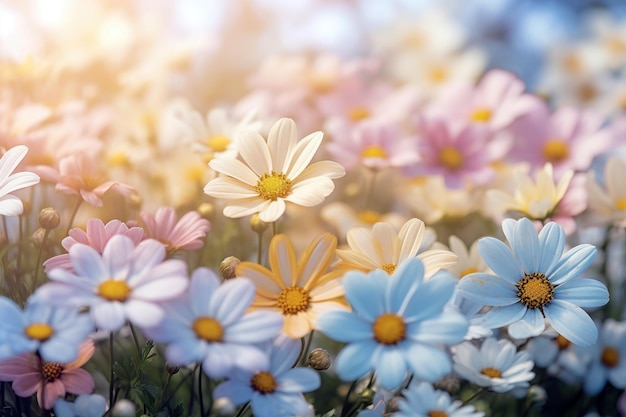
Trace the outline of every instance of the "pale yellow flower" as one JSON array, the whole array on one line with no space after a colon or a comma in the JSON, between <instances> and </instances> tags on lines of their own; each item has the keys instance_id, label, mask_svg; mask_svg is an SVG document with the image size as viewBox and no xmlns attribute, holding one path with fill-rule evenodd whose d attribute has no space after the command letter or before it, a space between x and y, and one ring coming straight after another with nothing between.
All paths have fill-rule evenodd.
<instances>
[{"instance_id":1,"label":"pale yellow flower","mask_svg":"<svg viewBox=\"0 0 626 417\"><path fill-rule=\"evenodd\" d=\"M593 171L587 172L587 190L589 194L589 209L593 214L592 221L599 224L607 224L626 225L626 162L618 157L612 157L607 160L604 171L604 187L597 182Z\"/></svg>"},{"instance_id":2,"label":"pale yellow flower","mask_svg":"<svg viewBox=\"0 0 626 417\"><path fill-rule=\"evenodd\" d=\"M455 275L456 277L461 278L471 273L481 272L484 273L491 273L491 271L482 258L478 250L477 240L469 247L459 238L453 235L449 239L449 249L459 257L456 263L446 269Z\"/></svg>"},{"instance_id":3,"label":"pale yellow flower","mask_svg":"<svg viewBox=\"0 0 626 417\"><path fill-rule=\"evenodd\" d=\"M350 249L337 250L337 255L341 260L336 267L341 270L358 270L366 272L378 269L383 270L391 275L400 262L406 259L417 256L425 265L425 277L429 277L442 268L448 267L456 262L457 256L448 250L438 249L424 250L423 245L427 231L424 224L421 220L414 218L407 221L400 230L387 223L381 222L376 223L372 228L354 228L347 233L347 242Z\"/></svg>"},{"instance_id":4,"label":"pale yellow flower","mask_svg":"<svg viewBox=\"0 0 626 417\"><path fill-rule=\"evenodd\" d=\"M313 239L298 262L293 246L285 235L275 235L271 241L269 249L269 259L270 269L252 262L243 262L236 267L236 276L247 278L254 282L257 288L256 296L251 308L267 308L280 312L284 318L283 331L291 338L301 338L315 328L315 324L319 316L328 311L338 309L348 309L343 298L344 292L341 281L342 271L326 272L335 254L337 242L336 237L329 233L324 233Z\"/></svg>"},{"instance_id":5,"label":"pale yellow flower","mask_svg":"<svg viewBox=\"0 0 626 417\"><path fill-rule=\"evenodd\" d=\"M503 213L507 211L514 211L534 220L543 220L552 216L558 204L565 194L573 176L573 171L569 170L563 173L557 182L554 178L552 164L548 163L536 172L534 181L525 166L518 166L514 170L512 183L507 191L499 190L487 190L487 203L491 205L491 209Z\"/></svg>"},{"instance_id":6,"label":"pale yellow flower","mask_svg":"<svg viewBox=\"0 0 626 417\"><path fill-rule=\"evenodd\" d=\"M333 179L339 178L345 175L345 169L334 161L321 161L310 164L323 138L323 132L315 132L298 141L297 127L294 121L284 117L274 124L270 130L267 141L256 131L246 130L239 132L238 143L239 159L214 159L208 164L212 169L225 175L208 182L203 191L210 196L230 200L223 212L226 217L236 218L258 213L262 221L273 222L282 216L288 203L309 207L321 203L334 189Z\"/></svg>"}]
</instances>

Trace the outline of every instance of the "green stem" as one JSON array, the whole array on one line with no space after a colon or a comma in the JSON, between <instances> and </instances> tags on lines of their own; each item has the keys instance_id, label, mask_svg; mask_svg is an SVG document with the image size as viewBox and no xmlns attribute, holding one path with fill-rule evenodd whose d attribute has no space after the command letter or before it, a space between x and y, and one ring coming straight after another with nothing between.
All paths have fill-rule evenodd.
<instances>
[{"instance_id":1,"label":"green stem","mask_svg":"<svg viewBox=\"0 0 626 417\"><path fill-rule=\"evenodd\" d=\"M78 211L83 201L79 196L77 203L74 208L71 214L68 224L67 228L66 235L69 235L69 231L71 230L72 226Z\"/></svg>"},{"instance_id":2,"label":"green stem","mask_svg":"<svg viewBox=\"0 0 626 417\"><path fill-rule=\"evenodd\" d=\"M262 264L263 242L263 235L262 231L257 233L258 237L258 245L257 258L257 262L260 266Z\"/></svg>"},{"instance_id":3,"label":"green stem","mask_svg":"<svg viewBox=\"0 0 626 417\"><path fill-rule=\"evenodd\" d=\"M306 345L303 344L302 349L300 353L300 355L292 368L298 366L296 365L300 364L300 366L304 366L306 362L307 358L307 353L309 352L314 334L314 330L311 330L310 334L309 332L309 337L306 343Z\"/></svg>"},{"instance_id":4,"label":"green stem","mask_svg":"<svg viewBox=\"0 0 626 417\"><path fill-rule=\"evenodd\" d=\"M133 325L130 322L128 323L131 333L133 339L137 354L137 358L140 359L142 354L142 353L138 337L135 330Z\"/></svg>"},{"instance_id":5,"label":"green stem","mask_svg":"<svg viewBox=\"0 0 626 417\"><path fill-rule=\"evenodd\" d=\"M19 239L20 245L23 241L23 234L24 236L23 228L24 218L21 214L18 218L19 223L18 225ZM21 270L22 250L18 250L17 257L17 267L18 274Z\"/></svg>"},{"instance_id":6,"label":"green stem","mask_svg":"<svg viewBox=\"0 0 626 417\"><path fill-rule=\"evenodd\" d=\"M481 387L481 388L469 397L468 399L464 400L463 401L463 405L466 405L473 400L483 393L487 391L487 388L485 387Z\"/></svg>"},{"instance_id":7,"label":"green stem","mask_svg":"<svg viewBox=\"0 0 626 417\"><path fill-rule=\"evenodd\" d=\"M37 287L38 279L38 275L40 270L41 260L43 252L43 248L45 247L50 231L50 230L46 229L44 233L43 241L42 241L38 252L35 270L32 282L31 294L34 293L34 292Z\"/></svg>"},{"instance_id":8,"label":"green stem","mask_svg":"<svg viewBox=\"0 0 626 417\"><path fill-rule=\"evenodd\" d=\"M358 380L354 380L356 381L353 381L344 399L344 400L340 417L345 417L348 415L347 411L349 411L347 406L349 402L349 398L353 391L356 386Z\"/></svg>"},{"instance_id":9,"label":"green stem","mask_svg":"<svg viewBox=\"0 0 626 417\"><path fill-rule=\"evenodd\" d=\"M374 170L368 170L371 174L371 175L367 177L365 188L364 199L363 201L364 209L368 209L371 197L373 193L375 183L378 171Z\"/></svg>"},{"instance_id":10,"label":"green stem","mask_svg":"<svg viewBox=\"0 0 626 417\"><path fill-rule=\"evenodd\" d=\"M113 403L114 381L114 335L111 330L109 338L109 344L110 366L110 372L109 395L109 406L112 410L114 405Z\"/></svg>"},{"instance_id":11,"label":"green stem","mask_svg":"<svg viewBox=\"0 0 626 417\"><path fill-rule=\"evenodd\" d=\"M200 412L200 416L203 417L204 415L204 402L202 389L203 371L201 367L199 368L198 377L198 392L199 400Z\"/></svg>"},{"instance_id":12,"label":"green stem","mask_svg":"<svg viewBox=\"0 0 626 417\"><path fill-rule=\"evenodd\" d=\"M275 221L273 222L272 223L272 228L273 236L276 236L277 234L277 222Z\"/></svg>"},{"instance_id":13,"label":"green stem","mask_svg":"<svg viewBox=\"0 0 626 417\"><path fill-rule=\"evenodd\" d=\"M240 417L244 416L246 412L250 407L250 402L247 403L241 407L239 409L237 413L234 417Z\"/></svg>"}]
</instances>

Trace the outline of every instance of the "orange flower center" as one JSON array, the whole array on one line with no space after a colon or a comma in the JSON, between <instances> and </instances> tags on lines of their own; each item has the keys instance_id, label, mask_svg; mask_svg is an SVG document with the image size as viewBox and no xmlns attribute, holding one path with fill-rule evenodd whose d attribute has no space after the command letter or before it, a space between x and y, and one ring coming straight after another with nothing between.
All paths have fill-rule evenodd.
<instances>
[{"instance_id":1,"label":"orange flower center","mask_svg":"<svg viewBox=\"0 0 626 417\"><path fill-rule=\"evenodd\" d=\"M357 218L362 222L366 224L372 225L376 223L377 222L381 221L382 217L378 212L371 210L365 210L357 213Z\"/></svg>"},{"instance_id":2,"label":"orange flower center","mask_svg":"<svg viewBox=\"0 0 626 417\"><path fill-rule=\"evenodd\" d=\"M626 198L621 198L623 199L618 199L615 203L615 205L616 209L622 211L626 210Z\"/></svg>"},{"instance_id":3,"label":"orange flower center","mask_svg":"<svg viewBox=\"0 0 626 417\"><path fill-rule=\"evenodd\" d=\"M210 317L198 317L193 323L192 328L198 337L208 342L221 342L224 334L224 330L220 323L216 320Z\"/></svg>"},{"instance_id":4,"label":"orange flower center","mask_svg":"<svg viewBox=\"0 0 626 417\"><path fill-rule=\"evenodd\" d=\"M364 158L387 158L388 156L387 151L386 153L385 149L380 146L376 145L372 145L367 147L362 150L361 155Z\"/></svg>"},{"instance_id":5,"label":"orange flower center","mask_svg":"<svg viewBox=\"0 0 626 417\"><path fill-rule=\"evenodd\" d=\"M559 162L565 159L569 156L569 150L568 146L566 142L560 139L550 139L545 142L542 151L543 155L546 160L554 163Z\"/></svg>"},{"instance_id":6,"label":"orange flower center","mask_svg":"<svg viewBox=\"0 0 626 417\"><path fill-rule=\"evenodd\" d=\"M388 264L383 264L381 267L381 269L385 271L387 274L392 275L396 268L396 265L392 263L386 263Z\"/></svg>"},{"instance_id":7,"label":"orange flower center","mask_svg":"<svg viewBox=\"0 0 626 417\"><path fill-rule=\"evenodd\" d=\"M255 187L255 189L263 199L275 201L279 198L285 198L291 193L291 181L287 178L285 174L273 171L269 174L263 174L259 179Z\"/></svg>"},{"instance_id":8,"label":"orange flower center","mask_svg":"<svg viewBox=\"0 0 626 417\"><path fill-rule=\"evenodd\" d=\"M460 276L463 277L470 274L479 272L479 270L473 267L468 267L461 272Z\"/></svg>"},{"instance_id":9,"label":"orange flower center","mask_svg":"<svg viewBox=\"0 0 626 417\"><path fill-rule=\"evenodd\" d=\"M427 417L448 417L448 414L445 412L441 410L432 410L428 412Z\"/></svg>"},{"instance_id":10,"label":"orange flower center","mask_svg":"<svg viewBox=\"0 0 626 417\"><path fill-rule=\"evenodd\" d=\"M444 67L438 66L440 67L434 67L428 72L428 76L432 82L437 83L441 83L447 80L448 78L448 72Z\"/></svg>"},{"instance_id":11,"label":"orange flower center","mask_svg":"<svg viewBox=\"0 0 626 417\"><path fill-rule=\"evenodd\" d=\"M554 285L541 273L534 273L527 275L516 284L518 290L516 294L519 298L521 303L525 305L527 308L534 309L538 308L541 309L551 301L554 297Z\"/></svg>"},{"instance_id":12,"label":"orange flower center","mask_svg":"<svg viewBox=\"0 0 626 417\"><path fill-rule=\"evenodd\" d=\"M348 116L352 121L356 122L361 121L370 117L371 115L370 110L367 108L363 106L356 106L354 107L349 109L348 112Z\"/></svg>"},{"instance_id":13,"label":"orange flower center","mask_svg":"<svg viewBox=\"0 0 626 417\"><path fill-rule=\"evenodd\" d=\"M486 108L478 108L474 110L470 116L470 119L475 122L480 122L484 123L490 121L492 117L492 113L490 109Z\"/></svg>"},{"instance_id":14,"label":"orange flower center","mask_svg":"<svg viewBox=\"0 0 626 417\"><path fill-rule=\"evenodd\" d=\"M42 342L48 340L54 333L53 328L49 324L45 323L34 323L27 326L24 330L25 335L30 338Z\"/></svg>"},{"instance_id":15,"label":"orange flower center","mask_svg":"<svg viewBox=\"0 0 626 417\"><path fill-rule=\"evenodd\" d=\"M456 170L460 168L463 164L464 160L462 153L456 148L451 146L446 146L439 151L438 158L439 161L442 165L451 170Z\"/></svg>"},{"instance_id":16,"label":"orange flower center","mask_svg":"<svg viewBox=\"0 0 626 417\"><path fill-rule=\"evenodd\" d=\"M291 288L286 288L281 291L278 297L277 303L277 307L282 310L283 315L293 315L307 310L311 301L311 297L307 291L299 287L289 287Z\"/></svg>"},{"instance_id":17,"label":"orange flower center","mask_svg":"<svg viewBox=\"0 0 626 417\"><path fill-rule=\"evenodd\" d=\"M109 301L119 301L121 302L126 301L131 291L131 289L126 282L117 280L111 280L113 279L102 282L98 287L97 294Z\"/></svg>"},{"instance_id":18,"label":"orange flower center","mask_svg":"<svg viewBox=\"0 0 626 417\"><path fill-rule=\"evenodd\" d=\"M41 368L41 373L44 379L46 379L49 383L55 380L61 376L64 367L60 364L55 362L49 362L43 361Z\"/></svg>"},{"instance_id":19,"label":"orange flower center","mask_svg":"<svg viewBox=\"0 0 626 417\"><path fill-rule=\"evenodd\" d=\"M618 350L612 347L607 346L603 350L601 356L601 361L607 368L612 368L618 365L620 361L620 354Z\"/></svg>"},{"instance_id":20,"label":"orange flower center","mask_svg":"<svg viewBox=\"0 0 626 417\"><path fill-rule=\"evenodd\" d=\"M228 137L221 135L216 135L208 138L207 143L208 147L212 149L215 152L221 152L225 151L230 143L230 139Z\"/></svg>"},{"instance_id":21,"label":"orange flower center","mask_svg":"<svg viewBox=\"0 0 626 417\"><path fill-rule=\"evenodd\" d=\"M571 341L559 334L555 339L555 342L560 350L564 350L565 349L571 345Z\"/></svg>"},{"instance_id":22,"label":"orange flower center","mask_svg":"<svg viewBox=\"0 0 626 417\"><path fill-rule=\"evenodd\" d=\"M489 367L485 368L484 368L479 372L482 374L490 378L499 378L502 376L501 371L495 368Z\"/></svg>"},{"instance_id":23,"label":"orange flower center","mask_svg":"<svg viewBox=\"0 0 626 417\"><path fill-rule=\"evenodd\" d=\"M389 345L394 345L404 340L406 332L406 325L402 317L389 313L384 313L376 318L373 324L373 333L375 340L382 344Z\"/></svg>"},{"instance_id":24,"label":"orange flower center","mask_svg":"<svg viewBox=\"0 0 626 417\"><path fill-rule=\"evenodd\" d=\"M263 394L268 394L273 392L277 389L277 384L275 379L271 373L267 372L258 372L252 377L251 381L251 385L253 389Z\"/></svg>"}]
</instances>

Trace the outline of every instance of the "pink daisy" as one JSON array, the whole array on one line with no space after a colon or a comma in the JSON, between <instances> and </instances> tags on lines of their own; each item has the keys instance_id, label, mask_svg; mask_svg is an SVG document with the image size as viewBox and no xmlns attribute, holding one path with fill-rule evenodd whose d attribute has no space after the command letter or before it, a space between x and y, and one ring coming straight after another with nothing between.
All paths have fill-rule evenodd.
<instances>
[{"instance_id":1,"label":"pink daisy","mask_svg":"<svg viewBox=\"0 0 626 417\"><path fill-rule=\"evenodd\" d=\"M105 225L101 219L97 218L92 218L87 222L86 231L79 228L72 228L69 232L67 237L62 240L62 245L65 250L69 252L70 248L78 243L87 245L95 249L98 253L102 254L106 245L111 238L116 235L124 235L130 238L136 246L143 238L144 230L140 227L129 227L124 223L119 220L111 220ZM43 263L46 273L55 268L62 268L71 271L73 270L70 260L69 254L62 254L52 257Z\"/></svg>"},{"instance_id":2,"label":"pink daisy","mask_svg":"<svg viewBox=\"0 0 626 417\"><path fill-rule=\"evenodd\" d=\"M452 84L439 94L436 99L429 107L427 111L429 115L446 118L451 121L459 121L461 125L469 122L483 125L494 131L500 130L506 127L519 117L531 111L540 99L528 94L523 94L525 88L523 82L511 73L503 70L494 69L485 74L478 84L474 87L468 85Z\"/></svg>"},{"instance_id":3,"label":"pink daisy","mask_svg":"<svg viewBox=\"0 0 626 417\"><path fill-rule=\"evenodd\" d=\"M44 361L38 356L31 353L26 353L4 361L0 362L0 381L12 381L12 388L17 396L28 398L36 392L39 405L46 410L52 409L57 398L62 398L68 393L78 395L91 393L95 387L94 379L88 372L80 368L93 356L95 349L92 339L88 339L80 345L78 359L66 364Z\"/></svg>"},{"instance_id":4,"label":"pink daisy","mask_svg":"<svg viewBox=\"0 0 626 417\"><path fill-rule=\"evenodd\" d=\"M352 127L344 122L336 120L327 126L333 133L331 142L329 142L326 148L333 157L348 170L359 164L371 169L381 169L406 166L417 162L418 157L412 138L404 137L399 137L401 133L395 124L379 120L366 120Z\"/></svg>"},{"instance_id":5,"label":"pink daisy","mask_svg":"<svg viewBox=\"0 0 626 417\"><path fill-rule=\"evenodd\" d=\"M612 136L608 130L602 128L605 118L591 110L581 110L570 107L561 107L552 114L544 103L539 103L531 113L515 122L512 127L515 139L513 147L510 153L512 161L526 161L536 168L544 166L547 161L553 164L555 174L560 174L569 169L579 172L587 170L593 157L609 149L612 143Z\"/></svg>"},{"instance_id":6,"label":"pink daisy","mask_svg":"<svg viewBox=\"0 0 626 417\"><path fill-rule=\"evenodd\" d=\"M160 207L154 215L146 212L141 212L141 217L146 227L147 237L155 239L166 245L166 250L170 254L179 250L192 250L200 248L204 245L204 239L210 228L210 222L202 217L197 211L191 211L182 216L179 221L173 208L167 207Z\"/></svg>"},{"instance_id":7,"label":"pink daisy","mask_svg":"<svg viewBox=\"0 0 626 417\"><path fill-rule=\"evenodd\" d=\"M499 159L507 150L508 144L505 140L494 140L490 132L486 127L474 125L467 123L460 129L456 129L449 123L443 119L422 117L419 129L421 135L418 140L417 149L421 159L420 163L404 170L410 176L433 175L439 175L443 177L447 186L453 188L461 188L469 184L482 185L490 181L494 176L493 162Z\"/></svg>"},{"instance_id":8,"label":"pink daisy","mask_svg":"<svg viewBox=\"0 0 626 417\"><path fill-rule=\"evenodd\" d=\"M62 159L59 164L59 172L60 174L56 189L64 193L78 195L91 206L100 207L103 205L101 198L109 189L113 190L127 197L132 193L137 192L134 188L128 185L114 181L107 181L103 179L101 174L96 169L97 163L84 155L76 154Z\"/></svg>"}]
</instances>

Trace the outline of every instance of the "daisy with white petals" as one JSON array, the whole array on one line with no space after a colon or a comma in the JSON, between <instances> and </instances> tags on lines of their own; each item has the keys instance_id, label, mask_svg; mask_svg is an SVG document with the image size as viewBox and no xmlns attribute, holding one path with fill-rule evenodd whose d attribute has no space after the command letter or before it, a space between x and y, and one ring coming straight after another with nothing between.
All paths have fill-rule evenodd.
<instances>
[{"instance_id":1,"label":"daisy with white petals","mask_svg":"<svg viewBox=\"0 0 626 417\"><path fill-rule=\"evenodd\" d=\"M267 141L257 132L252 130L245 130L238 133L239 158L231 160L214 159L208 164L212 169L224 175L210 181L203 189L208 196L230 200L230 204L224 208L224 216L236 218L258 213L261 220L268 222L273 222L279 219L285 211L287 202L308 207L321 203L334 189L333 179L345 176L345 169L334 161L320 161L309 165L321 143L323 136L323 132L315 132L298 141L297 127L294 121L284 117L274 124L270 130Z\"/></svg>"},{"instance_id":2,"label":"daisy with white petals","mask_svg":"<svg viewBox=\"0 0 626 417\"><path fill-rule=\"evenodd\" d=\"M30 172L24 172L12 173L24 158L28 152L28 148L23 145L18 145L8 150L0 159L0 215L5 216L17 216L23 213L23 204L20 199L10 193L39 183L40 179L37 174Z\"/></svg>"}]
</instances>

